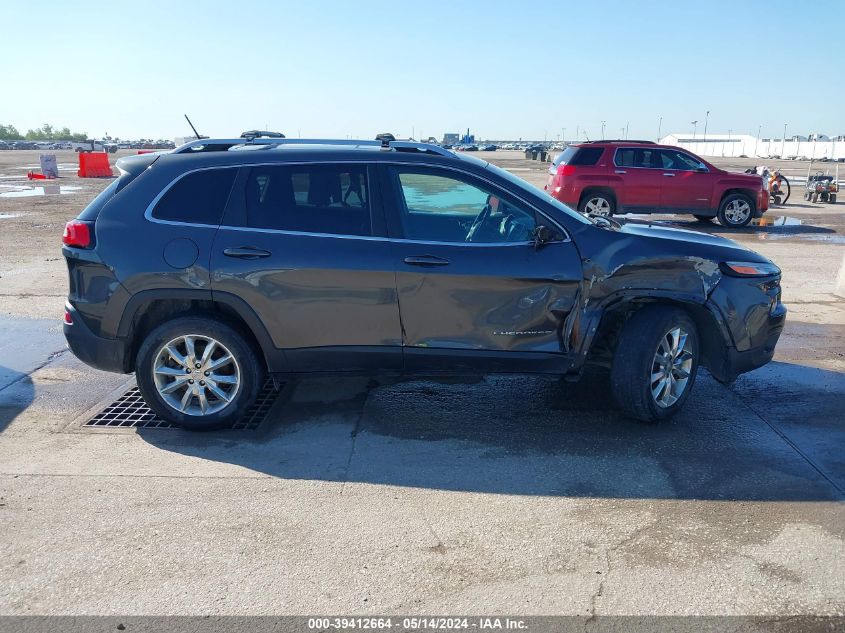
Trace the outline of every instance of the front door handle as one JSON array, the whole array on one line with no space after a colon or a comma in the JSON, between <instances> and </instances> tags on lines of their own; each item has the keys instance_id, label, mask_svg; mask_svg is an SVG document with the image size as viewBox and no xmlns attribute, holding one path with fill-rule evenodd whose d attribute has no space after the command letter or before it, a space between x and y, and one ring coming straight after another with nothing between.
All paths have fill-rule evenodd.
<instances>
[{"instance_id":1,"label":"front door handle","mask_svg":"<svg viewBox=\"0 0 845 633\"><path fill-rule=\"evenodd\" d=\"M668 177L675 177L675 174L673 173L663 173L663 176Z\"/></svg>"},{"instance_id":2,"label":"front door handle","mask_svg":"<svg viewBox=\"0 0 845 633\"><path fill-rule=\"evenodd\" d=\"M253 259L269 257L271 252L253 247L231 247L223 250L223 254L228 257L231 257L245 259Z\"/></svg>"},{"instance_id":3,"label":"front door handle","mask_svg":"<svg viewBox=\"0 0 845 633\"><path fill-rule=\"evenodd\" d=\"M450 263L448 260L434 256L426 255L424 256L409 256L404 258L404 263L417 266L444 266Z\"/></svg>"},{"instance_id":4,"label":"front door handle","mask_svg":"<svg viewBox=\"0 0 845 633\"><path fill-rule=\"evenodd\" d=\"M614 173L619 174L625 174L628 172L625 170L618 169L614 171L616 172Z\"/></svg>"}]
</instances>

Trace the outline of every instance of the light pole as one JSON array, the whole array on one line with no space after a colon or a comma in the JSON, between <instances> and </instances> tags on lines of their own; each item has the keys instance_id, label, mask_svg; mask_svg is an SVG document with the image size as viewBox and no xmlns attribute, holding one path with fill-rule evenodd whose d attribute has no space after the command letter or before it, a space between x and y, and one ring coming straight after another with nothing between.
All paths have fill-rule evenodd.
<instances>
[{"instance_id":1,"label":"light pole","mask_svg":"<svg viewBox=\"0 0 845 633\"><path fill-rule=\"evenodd\" d=\"M709 116L709 109L706 113L705 123L704 130L704 140L706 144L706 139L707 131Z\"/></svg>"},{"instance_id":2,"label":"light pole","mask_svg":"<svg viewBox=\"0 0 845 633\"><path fill-rule=\"evenodd\" d=\"M784 129L782 139L782 147L781 156L782 160L784 158L785 148L785 139L787 127L787 126L786 122L784 125Z\"/></svg>"},{"instance_id":3,"label":"light pole","mask_svg":"<svg viewBox=\"0 0 845 633\"><path fill-rule=\"evenodd\" d=\"M626 120L625 132L625 136L624 137L626 141L628 137L628 135L629 122L627 121Z\"/></svg>"},{"instance_id":4,"label":"light pole","mask_svg":"<svg viewBox=\"0 0 845 633\"><path fill-rule=\"evenodd\" d=\"M660 116L659 119L658 130L657 141L659 142L661 137L662 123L662 116Z\"/></svg>"},{"instance_id":5,"label":"light pole","mask_svg":"<svg viewBox=\"0 0 845 633\"><path fill-rule=\"evenodd\" d=\"M565 146L565 127L563 127L562 130L562 141Z\"/></svg>"},{"instance_id":6,"label":"light pole","mask_svg":"<svg viewBox=\"0 0 845 633\"><path fill-rule=\"evenodd\" d=\"M758 125L758 133L755 142L755 147L754 154L755 158L758 157L758 146L760 138L761 130L762 125Z\"/></svg>"},{"instance_id":7,"label":"light pole","mask_svg":"<svg viewBox=\"0 0 845 633\"><path fill-rule=\"evenodd\" d=\"M691 122L694 126L693 141L694 141L696 137L697 127L698 120L696 120Z\"/></svg>"},{"instance_id":8,"label":"light pole","mask_svg":"<svg viewBox=\"0 0 845 633\"><path fill-rule=\"evenodd\" d=\"M602 132L601 137L602 141L605 137L605 127L606 121L602 120L601 122L602 128Z\"/></svg>"}]
</instances>

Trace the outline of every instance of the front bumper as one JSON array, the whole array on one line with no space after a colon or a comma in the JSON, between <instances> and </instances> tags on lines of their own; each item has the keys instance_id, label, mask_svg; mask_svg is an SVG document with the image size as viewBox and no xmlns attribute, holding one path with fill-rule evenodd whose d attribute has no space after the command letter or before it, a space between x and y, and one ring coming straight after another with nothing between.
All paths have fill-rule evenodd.
<instances>
[{"instance_id":1,"label":"front bumper","mask_svg":"<svg viewBox=\"0 0 845 633\"><path fill-rule=\"evenodd\" d=\"M75 356L85 363L97 369L117 373L129 373L125 366L126 354L126 342L122 339L111 339L99 337L92 333L78 312L70 304L66 304L66 309L70 314L73 324L63 323L63 331L69 348Z\"/></svg>"},{"instance_id":2,"label":"front bumper","mask_svg":"<svg viewBox=\"0 0 845 633\"><path fill-rule=\"evenodd\" d=\"M738 375L751 371L768 363L773 358L776 346L785 324L787 309L783 304L778 303L776 308L770 314L763 332L759 332L755 339L762 342L746 350L741 351L732 346L727 347L720 367L711 369L711 373L723 382L729 382L735 379Z\"/></svg>"}]
</instances>

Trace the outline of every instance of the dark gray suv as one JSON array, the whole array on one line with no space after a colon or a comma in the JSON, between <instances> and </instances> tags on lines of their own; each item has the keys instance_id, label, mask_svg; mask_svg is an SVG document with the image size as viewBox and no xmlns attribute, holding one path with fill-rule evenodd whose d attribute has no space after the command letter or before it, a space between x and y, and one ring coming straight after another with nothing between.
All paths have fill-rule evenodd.
<instances>
[{"instance_id":1,"label":"dark gray suv","mask_svg":"<svg viewBox=\"0 0 845 633\"><path fill-rule=\"evenodd\" d=\"M644 421L671 417L690 395L699 365L723 382L770 361L787 313L780 301L780 271L771 261L728 240L694 232L582 215L490 163L434 146L404 142L244 138L203 139L168 152L119 159L120 176L66 227L63 241L70 287L63 329L71 349L82 361L106 371L134 373L143 396L161 417L191 429L211 429L232 423L254 400L267 375L408 373L417 374L545 373L577 377L588 363L609 367L613 395L624 413Z\"/></svg>"}]
</instances>

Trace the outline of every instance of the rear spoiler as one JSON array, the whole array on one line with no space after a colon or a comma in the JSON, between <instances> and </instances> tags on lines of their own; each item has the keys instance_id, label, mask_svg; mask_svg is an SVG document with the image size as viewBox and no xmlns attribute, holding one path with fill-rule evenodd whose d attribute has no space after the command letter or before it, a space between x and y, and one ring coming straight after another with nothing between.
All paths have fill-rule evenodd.
<instances>
[{"instance_id":1,"label":"rear spoiler","mask_svg":"<svg viewBox=\"0 0 845 633\"><path fill-rule=\"evenodd\" d=\"M141 173L158 159L160 155L168 152L164 151L127 156L121 158L116 161L116 165L122 174L128 174L133 178Z\"/></svg>"}]
</instances>

